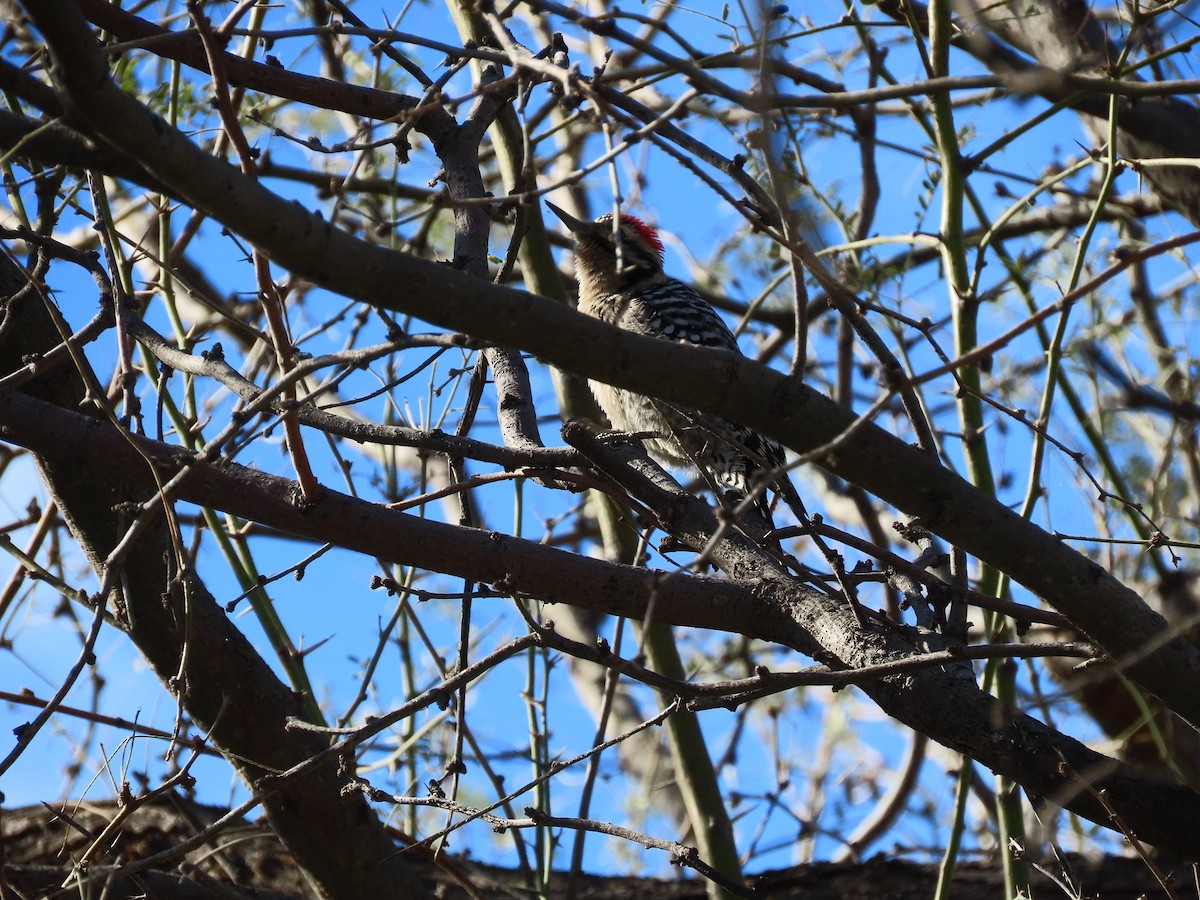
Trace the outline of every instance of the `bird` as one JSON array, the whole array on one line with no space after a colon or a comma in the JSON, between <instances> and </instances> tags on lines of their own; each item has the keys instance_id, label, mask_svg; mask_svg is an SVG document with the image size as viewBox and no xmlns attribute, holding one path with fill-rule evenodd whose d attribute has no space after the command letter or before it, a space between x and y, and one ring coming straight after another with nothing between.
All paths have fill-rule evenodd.
<instances>
[{"instance_id":1,"label":"bird","mask_svg":"<svg viewBox=\"0 0 1200 900\"><path fill-rule=\"evenodd\" d=\"M574 241L576 275L579 285L578 311L628 331L664 340L742 353L732 332L717 312L689 285L664 273L663 243L655 229L634 215L603 215L591 222L581 221L548 201L548 208L570 231ZM616 430L645 436L644 444L651 457L666 467L696 470L718 489L723 499L734 508L749 496L758 521L752 522L752 537L761 538L774 527L762 480L774 482L772 471L782 471L786 453L777 441L725 418L680 407L641 393L590 380L591 393Z\"/></svg>"}]
</instances>

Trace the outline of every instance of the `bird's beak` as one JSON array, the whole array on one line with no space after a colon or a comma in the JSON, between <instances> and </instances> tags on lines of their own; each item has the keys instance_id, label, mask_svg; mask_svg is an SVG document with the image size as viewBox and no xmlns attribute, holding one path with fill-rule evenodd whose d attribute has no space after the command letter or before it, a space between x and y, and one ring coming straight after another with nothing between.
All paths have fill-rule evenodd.
<instances>
[{"instance_id":1,"label":"bird's beak","mask_svg":"<svg viewBox=\"0 0 1200 900\"><path fill-rule=\"evenodd\" d=\"M562 221L568 228L572 232L578 234L587 232L591 227L590 223L587 223L572 216L554 204L547 201L546 205L552 213Z\"/></svg>"}]
</instances>

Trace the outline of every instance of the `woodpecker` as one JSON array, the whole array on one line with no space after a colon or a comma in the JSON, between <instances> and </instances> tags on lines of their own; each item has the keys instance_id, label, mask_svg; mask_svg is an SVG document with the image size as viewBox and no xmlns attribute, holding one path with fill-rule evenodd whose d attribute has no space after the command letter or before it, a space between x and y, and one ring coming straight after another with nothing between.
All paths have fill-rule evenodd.
<instances>
[{"instance_id":1,"label":"woodpecker","mask_svg":"<svg viewBox=\"0 0 1200 900\"><path fill-rule=\"evenodd\" d=\"M689 286L664 274L663 245L655 229L632 215L604 215L590 223L577 219L551 203L546 205L571 231L575 244L575 267L579 285L579 311L629 331L665 340L741 352L730 329L712 307ZM735 505L757 488L755 509L766 521L755 524L754 532L772 528L768 503L761 485L755 484L755 477L762 469L782 467L785 458L782 445L750 429L720 417L677 407L652 397L592 380L589 384L598 404L617 430L649 435L644 444L653 458L667 466L696 469L720 490L727 501Z\"/></svg>"}]
</instances>

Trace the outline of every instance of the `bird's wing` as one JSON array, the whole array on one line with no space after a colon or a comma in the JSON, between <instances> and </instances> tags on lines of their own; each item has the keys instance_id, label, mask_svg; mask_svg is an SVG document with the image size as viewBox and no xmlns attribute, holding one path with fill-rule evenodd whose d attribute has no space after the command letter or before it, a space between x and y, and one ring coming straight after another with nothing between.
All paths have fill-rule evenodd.
<instances>
[{"instance_id":1,"label":"bird's wing","mask_svg":"<svg viewBox=\"0 0 1200 900\"><path fill-rule=\"evenodd\" d=\"M692 288L674 279L667 279L640 295L642 324L647 332L665 339L739 352L737 342L727 324Z\"/></svg>"}]
</instances>

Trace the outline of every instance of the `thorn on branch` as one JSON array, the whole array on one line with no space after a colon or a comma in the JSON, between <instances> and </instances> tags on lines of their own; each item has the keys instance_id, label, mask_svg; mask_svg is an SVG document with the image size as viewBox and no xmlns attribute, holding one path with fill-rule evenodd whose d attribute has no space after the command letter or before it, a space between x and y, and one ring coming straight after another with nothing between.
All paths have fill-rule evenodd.
<instances>
[{"instance_id":1,"label":"thorn on branch","mask_svg":"<svg viewBox=\"0 0 1200 900\"><path fill-rule=\"evenodd\" d=\"M534 807L525 807L524 812L527 817L533 821L535 825L544 825L547 821L547 815L542 811Z\"/></svg>"},{"instance_id":2,"label":"thorn on branch","mask_svg":"<svg viewBox=\"0 0 1200 900\"><path fill-rule=\"evenodd\" d=\"M672 850L670 856L670 864L676 866L684 866L695 868L699 860L699 854L696 847L677 844Z\"/></svg>"},{"instance_id":3,"label":"thorn on branch","mask_svg":"<svg viewBox=\"0 0 1200 900\"><path fill-rule=\"evenodd\" d=\"M391 578L376 575L372 577L369 590L384 589L388 596L395 596L400 590L399 584Z\"/></svg>"}]
</instances>

